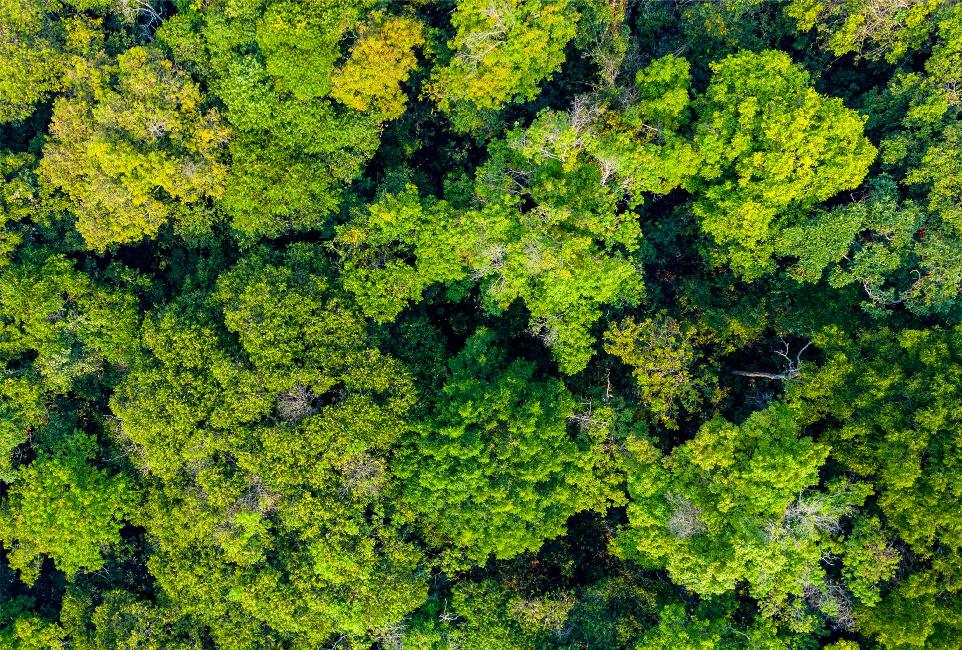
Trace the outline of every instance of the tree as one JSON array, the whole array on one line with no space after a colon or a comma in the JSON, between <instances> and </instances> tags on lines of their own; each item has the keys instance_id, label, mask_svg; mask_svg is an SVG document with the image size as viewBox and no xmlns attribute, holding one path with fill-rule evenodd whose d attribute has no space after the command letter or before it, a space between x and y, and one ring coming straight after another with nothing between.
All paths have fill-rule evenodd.
<instances>
[{"instance_id":1,"label":"tree","mask_svg":"<svg viewBox=\"0 0 962 650\"><path fill-rule=\"evenodd\" d=\"M813 489L819 482L818 473L828 454L829 447L799 435L800 427L787 407L777 403L751 415L741 426L717 417L701 427L695 437L663 457L649 440L636 439L630 447L628 524L616 539L616 549L625 557L653 567L666 567L673 580L705 597L733 591L739 582L747 582L749 591L769 615L789 607L790 601L824 591L827 577L820 564L841 531L841 521L871 493L869 485L837 480L820 490ZM838 614L829 602L817 602L830 615Z\"/></svg>"},{"instance_id":2,"label":"tree","mask_svg":"<svg viewBox=\"0 0 962 650\"><path fill-rule=\"evenodd\" d=\"M568 517L584 509L603 509L616 498L605 477L604 426L594 425L572 436L569 423L575 415L575 400L559 380L535 381L533 364L519 360L509 361L492 331L480 330L469 339L463 351L450 362L450 376L442 390L443 398L415 438L400 451L391 469L404 483L404 505L419 516L427 538L435 545L453 545L455 561L459 553L476 563L482 563L492 554L500 560L538 549L545 540L562 535Z\"/></svg>"},{"instance_id":3,"label":"tree","mask_svg":"<svg viewBox=\"0 0 962 650\"><path fill-rule=\"evenodd\" d=\"M71 576L79 571L95 571L103 565L102 547L120 542L120 527L135 505L131 484L123 476L112 476L87 464L96 449L96 440L78 432L69 442L69 451L62 455L41 457L18 470L0 512L0 538L9 550L8 556L11 566L19 570L21 579L31 585L38 577L43 555L53 559L58 569Z\"/></svg>"},{"instance_id":4,"label":"tree","mask_svg":"<svg viewBox=\"0 0 962 650\"><path fill-rule=\"evenodd\" d=\"M823 349L826 361L803 381L792 386L789 395L801 416L825 429L824 439L832 445L834 460L852 474L872 481L876 488L880 526L869 520L857 526L846 555L847 570L865 605L858 617L867 624L871 633L886 643L921 646L958 633L962 604L956 584L959 525L954 513L961 507L952 477L962 459L953 440L958 397L954 375L958 372L959 329L927 328L902 330L896 334L885 327L850 337L831 327L816 336L816 344ZM931 564L879 597L865 582L880 575L891 578L893 561L886 538L897 534L913 557Z\"/></svg>"},{"instance_id":5,"label":"tree","mask_svg":"<svg viewBox=\"0 0 962 650\"><path fill-rule=\"evenodd\" d=\"M333 79L332 97L344 104L360 112L371 112L386 121L398 118L403 114L407 98L400 85L407 80L417 63L413 50L424 44L423 27L418 21L405 17L391 18L377 18L362 26L362 34L352 48L350 57L341 69L337 71Z\"/></svg>"},{"instance_id":6,"label":"tree","mask_svg":"<svg viewBox=\"0 0 962 650\"><path fill-rule=\"evenodd\" d=\"M110 0L3 0L0 4L0 122L20 121L28 117L38 103L64 88L75 56L82 56L87 48L97 46L102 37L100 33L102 17L112 8Z\"/></svg>"},{"instance_id":7,"label":"tree","mask_svg":"<svg viewBox=\"0 0 962 650\"><path fill-rule=\"evenodd\" d=\"M428 92L442 110L449 111L466 102L475 109L489 110L498 109L510 102L531 100L537 95L539 83L547 79L560 68L565 59L564 48L575 35L579 14L567 0L460 0L450 21L457 32L447 46L454 52L449 64L435 69Z\"/></svg>"},{"instance_id":8,"label":"tree","mask_svg":"<svg viewBox=\"0 0 962 650\"><path fill-rule=\"evenodd\" d=\"M452 205L445 201L418 200L412 186L399 196L385 196L350 224L339 229L338 246L345 260L345 285L357 295L366 312L381 321L390 320L432 283L455 283L469 276L481 281L485 311L498 315L520 298L531 313L530 330L547 343L565 374L583 371L593 353L592 325L601 317L603 307L638 303L645 289L637 255L641 245L641 231L634 211L648 194L667 194L692 173L697 159L691 146L673 132L688 107L688 66L674 56L655 61L637 76L636 100L622 112L588 97L578 98L567 112L542 111L526 130L518 126L488 148L490 158L476 171L474 205Z\"/></svg>"},{"instance_id":9,"label":"tree","mask_svg":"<svg viewBox=\"0 0 962 650\"><path fill-rule=\"evenodd\" d=\"M508 650L561 647L561 639L566 636L565 625L573 600L569 594L559 593L532 596L521 593L515 588L492 579L486 579L480 582L466 581L454 586L450 594L438 595L431 599L410 623L403 624L397 628L394 640L404 646L438 650L451 647L483 647L501 650Z\"/></svg>"},{"instance_id":10,"label":"tree","mask_svg":"<svg viewBox=\"0 0 962 650\"><path fill-rule=\"evenodd\" d=\"M30 440L33 450L53 452L65 431L69 434L76 425L74 411L87 409L86 404L98 400L110 385L114 372L126 363L136 342L138 319L134 297L129 292L95 281L63 256L26 250L18 262L0 270L0 359L3 375L0 381L0 480L14 480L12 451Z\"/></svg>"},{"instance_id":11,"label":"tree","mask_svg":"<svg viewBox=\"0 0 962 650\"><path fill-rule=\"evenodd\" d=\"M806 381L792 387L792 394L809 420L824 419L829 426L824 438L832 444L835 458L852 471L873 481L877 488L879 505L889 526L922 557L935 552L942 543L956 544L958 524L950 513L958 506L958 497L947 478L960 459L951 440L955 404L960 400L954 388L955 362L961 333L958 328L946 329L935 327L923 330L905 329L895 335L887 327L846 338L832 328L820 333L815 344L825 346L826 362ZM944 387L937 391L930 390L931 385Z\"/></svg>"},{"instance_id":12,"label":"tree","mask_svg":"<svg viewBox=\"0 0 962 650\"><path fill-rule=\"evenodd\" d=\"M712 65L713 75L704 95L698 99L695 145L704 162L687 187L697 195L693 208L703 228L720 248L717 255L745 280L753 280L773 270L777 237L784 228L805 224L808 213L816 203L860 184L877 152L861 132L865 119L846 107L837 99L825 98L809 87L809 75L782 52L769 51L761 53L741 52Z\"/></svg>"},{"instance_id":13,"label":"tree","mask_svg":"<svg viewBox=\"0 0 962 650\"><path fill-rule=\"evenodd\" d=\"M220 276L212 292L187 293L150 320L143 335L147 351L114 394L111 404L140 467L152 484L141 521L157 548L148 565L167 597L183 614L209 625L214 642L252 648L269 642L319 646L340 635L363 640L420 605L426 594L420 554L392 521L388 508L395 489L386 470L386 458L406 427L403 418L413 401L409 378L396 362L369 346L363 320L330 285L324 260L316 247L300 244L279 255L259 248Z\"/></svg>"},{"instance_id":14,"label":"tree","mask_svg":"<svg viewBox=\"0 0 962 650\"><path fill-rule=\"evenodd\" d=\"M166 223L172 220L187 224L197 219L207 200L222 195L227 169L218 152L229 136L215 109L203 111L200 90L187 73L161 57L157 50L139 47L130 49L118 57L116 67L106 64L90 68L91 86L77 88L77 94L57 100L49 139L39 170L40 177L68 195L78 230L92 250L102 251L109 245L135 242L154 235Z\"/></svg>"},{"instance_id":15,"label":"tree","mask_svg":"<svg viewBox=\"0 0 962 650\"><path fill-rule=\"evenodd\" d=\"M911 0L907 2L895 0L793 0L784 7L785 14L795 20L798 30L803 32L815 29L826 47L837 56L852 52L870 58L884 58L891 62L896 62L909 51L918 48L930 32L933 14L938 10L943 0Z\"/></svg>"},{"instance_id":16,"label":"tree","mask_svg":"<svg viewBox=\"0 0 962 650\"><path fill-rule=\"evenodd\" d=\"M413 52L422 42L420 23L411 18L372 13L373 2L296 3L284 1L259 0L239 8L222 3L203 8L189 8L163 25L160 38L173 50L176 59L199 71L226 108L225 117L236 133L230 144L231 171L226 190L219 203L231 217L234 228L245 238L272 237L290 231L320 228L339 207L342 191L377 149L382 122L397 117L405 101L399 85L407 79L415 62ZM342 45L353 29L364 34L355 43L347 60L339 65ZM384 67L387 52L393 57L389 73Z\"/></svg>"},{"instance_id":17,"label":"tree","mask_svg":"<svg viewBox=\"0 0 962 650\"><path fill-rule=\"evenodd\" d=\"M658 420L670 427L677 427L675 420L680 410L692 411L701 403L704 391L710 386L693 372L698 355L691 343L691 332L680 323L666 316L637 322L630 318L612 325L605 333L605 350L633 368L632 373L642 398Z\"/></svg>"},{"instance_id":18,"label":"tree","mask_svg":"<svg viewBox=\"0 0 962 650\"><path fill-rule=\"evenodd\" d=\"M343 284L352 293L365 313L380 323L392 321L411 302L420 300L425 289L434 283L454 283L465 279L469 272L464 249L470 246L461 233L451 227L456 218L448 203L420 197L416 187L408 185L402 193L382 196L348 224L338 227L335 245L343 260Z\"/></svg>"},{"instance_id":19,"label":"tree","mask_svg":"<svg viewBox=\"0 0 962 650\"><path fill-rule=\"evenodd\" d=\"M40 200L35 175L36 157L26 153L5 152L0 153L0 175L3 181L0 191L0 269L8 264L13 252L23 241L23 228L22 223L36 217L40 210Z\"/></svg>"}]
</instances>

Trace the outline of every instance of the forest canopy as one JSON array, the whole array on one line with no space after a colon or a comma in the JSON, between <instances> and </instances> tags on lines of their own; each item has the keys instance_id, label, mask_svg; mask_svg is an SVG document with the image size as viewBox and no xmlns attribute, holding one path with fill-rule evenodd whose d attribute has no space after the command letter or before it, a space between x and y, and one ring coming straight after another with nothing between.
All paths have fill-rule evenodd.
<instances>
[{"instance_id":1,"label":"forest canopy","mask_svg":"<svg viewBox=\"0 0 962 650\"><path fill-rule=\"evenodd\" d=\"M251 650L262 649L479 650L962 649L962 2L939 0L0 0L0 648L16 650Z\"/></svg>"}]
</instances>

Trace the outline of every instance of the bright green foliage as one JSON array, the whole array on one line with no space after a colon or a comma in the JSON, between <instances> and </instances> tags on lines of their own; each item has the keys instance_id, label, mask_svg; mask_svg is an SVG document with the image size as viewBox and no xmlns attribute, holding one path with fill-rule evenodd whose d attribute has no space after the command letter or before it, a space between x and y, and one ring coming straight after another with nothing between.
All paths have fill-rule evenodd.
<instances>
[{"instance_id":1,"label":"bright green foliage","mask_svg":"<svg viewBox=\"0 0 962 650\"><path fill-rule=\"evenodd\" d=\"M750 625L744 626L724 617L710 618L701 618L697 616L689 616L683 605L669 605L662 610L657 626L649 630L635 647L635 650L660 650L670 648L689 650L714 650L718 648L756 648L766 650L789 650L799 647L789 638L778 637L776 626L763 619L752 621Z\"/></svg>"},{"instance_id":2,"label":"bright green foliage","mask_svg":"<svg viewBox=\"0 0 962 650\"><path fill-rule=\"evenodd\" d=\"M702 595L720 594L733 590L738 582L746 581L753 596L763 602L770 613L785 605L788 596L801 596L806 588L820 585L825 579L820 563L839 528L839 520L863 502L870 490L864 485L836 482L823 491L812 491L818 482L818 472L828 453L827 447L799 435L799 426L785 406L777 405L753 414L740 427L717 417L702 427L694 439L673 449L665 458L646 439L633 442L628 486L632 501L628 510L629 523L618 539L618 547L625 556L653 566L665 566L674 581Z\"/></svg>"},{"instance_id":3,"label":"bright green foliage","mask_svg":"<svg viewBox=\"0 0 962 650\"><path fill-rule=\"evenodd\" d=\"M490 581L479 584L466 584L455 591L451 603L452 610L460 619L446 635L448 642L460 647L484 647L499 650L509 650L545 647L553 633L560 632L564 625L566 615L571 603L566 599L526 599L505 589Z\"/></svg>"},{"instance_id":4,"label":"bright green foliage","mask_svg":"<svg viewBox=\"0 0 962 650\"><path fill-rule=\"evenodd\" d=\"M864 636L877 639L883 648L935 648L939 650L949 650L957 645L957 640L962 632L962 599L956 590L948 590L952 583L945 584L922 572L911 576L896 586L878 606L861 610L859 619Z\"/></svg>"},{"instance_id":5,"label":"bright green foliage","mask_svg":"<svg viewBox=\"0 0 962 650\"><path fill-rule=\"evenodd\" d=\"M0 0L0 648L51 650L423 649L427 650L960 649L962 622L962 1L934 0Z\"/></svg>"},{"instance_id":6,"label":"bright green foliage","mask_svg":"<svg viewBox=\"0 0 962 650\"><path fill-rule=\"evenodd\" d=\"M63 36L59 39L50 33L56 21L47 16L42 3L19 0L3 0L0 4L0 66L0 121L4 122L25 118L30 114L35 103L48 94L60 88L63 69L65 64L62 44Z\"/></svg>"},{"instance_id":7,"label":"bright green foliage","mask_svg":"<svg viewBox=\"0 0 962 650\"><path fill-rule=\"evenodd\" d=\"M0 357L11 363L26 357L32 357L32 366L49 390L65 393L74 381L85 375L102 370L106 363L124 363L136 338L137 315L134 298L126 292L99 287L85 274L75 270L72 262L63 256L56 255L47 258L31 259L6 268L0 277Z\"/></svg>"},{"instance_id":8,"label":"bright green foliage","mask_svg":"<svg viewBox=\"0 0 962 650\"><path fill-rule=\"evenodd\" d=\"M36 182L33 172L35 157L29 154L20 154L9 152L0 152L0 176L3 180L0 184L0 268L8 264L11 255L17 246L22 242L23 238L18 222L24 221L36 215L39 202L36 189Z\"/></svg>"},{"instance_id":9,"label":"bright green foliage","mask_svg":"<svg viewBox=\"0 0 962 650\"><path fill-rule=\"evenodd\" d=\"M591 325L600 318L603 306L637 303L645 290L638 261L632 257L640 248L641 232L635 213L623 208L639 206L647 193L667 194L693 172L697 159L691 146L672 132L688 106L688 67L682 60L666 56L638 74L638 100L621 113L605 105L578 100L567 112L543 111L527 129L517 128L489 147L489 160L477 171L475 193L480 205L459 211L443 201L419 200L410 186L402 195L384 197L370 208L369 213L340 229L338 244L345 258L345 285L357 295L366 312L383 322L391 319L432 283L460 281L469 274L482 282L485 310L498 314L520 298L531 313L531 331L546 341L565 374L583 370L592 354Z\"/></svg>"},{"instance_id":10,"label":"bright green foliage","mask_svg":"<svg viewBox=\"0 0 962 650\"><path fill-rule=\"evenodd\" d=\"M674 422L679 410L692 411L701 403L703 389L707 388L704 381L693 373L698 354L690 342L691 333L682 324L668 317L662 317L635 322L632 318L612 325L605 335L605 351L620 358L623 362L632 367L632 375L636 381L641 397L657 419L669 426L677 426Z\"/></svg>"},{"instance_id":11,"label":"bright green foliage","mask_svg":"<svg viewBox=\"0 0 962 650\"><path fill-rule=\"evenodd\" d=\"M411 187L403 195L387 197L371 207L370 215L340 231L338 245L345 257L345 285L354 292L367 313L382 322L394 318L409 301L420 296L425 288L437 282L455 282L470 276L482 280L486 311L498 314L520 297L532 314L531 330L550 346L564 371L571 374L583 369L591 355L590 325L599 317L601 304L636 301L644 287L637 268L622 253L609 254L593 240L610 236L613 246L623 242L635 250L640 233L635 222L613 215L605 224L592 214L560 206L523 214L516 209L517 197L504 196L507 202L459 213L445 203L419 199ZM415 264L408 262L413 251Z\"/></svg>"},{"instance_id":12,"label":"bright green foliage","mask_svg":"<svg viewBox=\"0 0 962 650\"><path fill-rule=\"evenodd\" d=\"M419 573L420 554L385 520L381 495L391 493L384 455L405 429L402 417L413 401L408 380L396 363L366 345L363 321L328 287L325 265L316 248L293 245L282 258L263 252L250 256L220 278L212 297L194 296L165 310L146 328L144 340L150 351L113 397L113 407L128 438L136 445L142 469L157 480L143 520L158 548L149 566L169 598L184 612L207 624L218 643L257 648L265 641L317 647L340 634L359 639L401 618L423 600L425 587ZM215 310L223 315L222 325L203 315Z\"/></svg>"},{"instance_id":13,"label":"bright green foliage","mask_svg":"<svg viewBox=\"0 0 962 650\"><path fill-rule=\"evenodd\" d=\"M56 456L42 456L24 467L19 468L0 511L0 537L7 549L10 565L19 570L21 578L30 585L38 578L42 556L50 557L59 569L70 576L80 571L95 571L103 565L102 548L119 542L122 523L134 504L129 481L123 476L111 476L86 464L97 448L94 438L77 433L71 440L68 453Z\"/></svg>"},{"instance_id":14,"label":"bright green foliage","mask_svg":"<svg viewBox=\"0 0 962 650\"><path fill-rule=\"evenodd\" d=\"M881 144L883 162L893 166L899 164L918 165L921 158L931 146L937 149L942 130L953 125L962 107L962 94L959 89L962 82L962 7L956 4L939 14L934 30L937 37L922 71L900 72L893 77L878 107L889 131ZM925 169L920 169L917 173L925 174Z\"/></svg>"},{"instance_id":15,"label":"bright green foliage","mask_svg":"<svg viewBox=\"0 0 962 650\"><path fill-rule=\"evenodd\" d=\"M204 637L196 620L178 617L178 612L162 599L158 602L144 600L123 589L116 589L96 594L97 604L90 595L81 589L68 590L61 612L60 621L71 641L71 645L79 650L98 650L102 648L142 648L146 650L201 650L204 646Z\"/></svg>"},{"instance_id":16,"label":"bright green foliage","mask_svg":"<svg viewBox=\"0 0 962 650\"><path fill-rule=\"evenodd\" d=\"M738 275L751 280L773 270L775 254L793 254L776 248L779 234L785 228L804 224L811 206L844 190L853 188L861 182L877 151L862 134L863 119L836 99L825 98L810 87L809 75L782 53L771 51L760 53L739 53L711 66L714 72L706 92L699 100L695 143L703 162L697 178L688 185L699 196L693 207L703 228L722 249L721 253Z\"/></svg>"},{"instance_id":17,"label":"bright green foliage","mask_svg":"<svg viewBox=\"0 0 962 650\"><path fill-rule=\"evenodd\" d=\"M527 597L489 579L480 583L466 582L457 586L449 598L444 598L441 604L432 602L427 616L417 617L410 625L405 627L401 640L403 646L429 650L444 650L451 647L472 648L490 648L494 650L531 650L554 647L558 638L564 635L566 618L574 601L567 594Z\"/></svg>"},{"instance_id":18,"label":"bright green foliage","mask_svg":"<svg viewBox=\"0 0 962 650\"><path fill-rule=\"evenodd\" d=\"M491 555L503 560L527 551L536 551L545 540L562 535L568 517L584 509L603 509L612 497L602 472L606 463L603 445L606 428L590 424L580 431L572 425L576 410L575 400L559 380L536 381L534 364L519 360L510 362L492 332L481 330L469 339L463 351L451 361L451 374L442 391L443 398L412 445L399 453L393 470L405 483L405 504L420 515L428 538L438 544L449 543L471 560L481 564Z\"/></svg>"},{"instance_id":19,"label":"bright green foliage","mask_svg":"<svg viewBox=\"0 0 962 650\"><path fill-rule=\"evenodd\" d=\"M932 16L945 0L791 0L784 8L786 15L795 20L799 31L816 30L824 41L827 49L837 56L852 52L870 58L884 58L890 62L895 62L911 50L918 48L928 35L932 24Z\"/></svg>"},{"instance_id":20,"label":"bright green foliage","mask_svg":"<svg viewBox=\"0 0 962 650\"><path fill-rule=\"evenodd\" d=\"M227 168L219 159L219 150L229 135L215 110L203 110L200 90L187 73L161 57L157 51L138 47L129 50L117 58L117 66L89 69L93 87L81 88L72 96L57 100L49 141L39 168L42 178L68 195L76 226L90 248L100 251L110 245L134 242L154 235L167 221L190 221L206 200L223 194Z\"/></svg>"},{"instance_id":21,"label":"bright green foliage","mask_svg":"<svg viewBox=\"0 0 962 650\"><path fill-rule=\"evenodd\" d=\"M957 549L962 543L962 527L955 513L962 507L962 497L952 476L962 459L954 439L957 428L955 420L960 401L957 359L962 347L962 330L933 328L926 330L905 330L896 335L884 328L852 339L835 330L824 331L817 340L827 359L810 380L800 383L794 392L806 405L807 418L826 417L833 425L825 435L833 448L833 456L856 474L872 478L879 494L878 502L888 524L919 556L934 552L942 543Z\"/></svg>"},{"instance_id":22,"label":"bright green foliage","mask_svg":"<svg viewBox=\"0 0 962 650\"><path fill-rule=\"evenodd\" d=\"M854 596L865 606L872 607L880 601L879 584L892 579L895 575L900 559L899 554L882 530L878 518L860 518L856 523L844 549L844 560L843 575Z\"/></svg>"},{"instance_id":23,"label":"bright green foliage","mask_svg":"<svg viewBox=\"0 0 962 650\"><path fill-rule=\"evenodd\" d=\"M463 101L478 109L497 109L510 102L531 100L537 95L539 83L551 77L565 61L564 48L575 36L579 14L568 0L459 0L450 22L457 32L447 46L455 52L449 64L436 69L428 92L446 112Z\"/></svg>"},{"instance_id":24,"label":"bright green foliage","mask_svg":"<svg viewBox=\"0 0 962 650\"><path fill-rule=\"evenodd\" d=\"M513 129L502 142L489 146L490 159L478 171L476 193L484 204L471 233L470 265L483 276L488 310L498 312L520 297L532 315L531 329L546 341L563 371L570 374L583 369L592 353L591 327L606 305L635 304L643 296L644 286L637 257L642 237L635 213L623 207L638 207L648 193L667 194L692 173L697 160L691 146L672 133L687 107L688 66L677 59L666 56L639 73L636 86L638 100L620 112L606 105L578 99L566 113L545 110L528 129Z\"/></svg>"},{"instance_id":25,"label":"bright green foliage","mask_svg":"<svg viewBox=\"0 0 962 650\"><path fill-rule=\"evenodd\" d=\"M336 245L344 260L343 284L354 296L366 314L381 323L393 320L410 302L417 301L427 287L435 283L451 283L464 279L468 274L466 255L472 243L463 239L463 233L452 230L452 211L447 202L420 198L415 187L409 186L400 194L383 196L349 224L339 227Z\"/></svg>"},{"instance_id":26,"label":"bright green foliage","mask_svg":"<svg viewBox=\"0 0 962 650\"><path fill-rule=\"evenodd\" d=\"M908 184L926 184L928 200L927 208L955 231L958 236L962 236L962 126L957 123L949 126L943 131L941 139L930 146L922 157L920 166L910 171L906 178Z\"/></svg>"}]
</instances>

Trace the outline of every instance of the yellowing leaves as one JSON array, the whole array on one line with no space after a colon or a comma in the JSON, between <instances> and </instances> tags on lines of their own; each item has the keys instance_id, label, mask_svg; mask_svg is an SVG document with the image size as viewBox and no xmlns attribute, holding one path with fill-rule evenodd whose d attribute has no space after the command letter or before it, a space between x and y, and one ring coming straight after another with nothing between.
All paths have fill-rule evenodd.
<instances>
[{"instance_id":1,"label":"yellowing leaves","mask_svg":"<svg viewBox=\"0 0 962 650\"><path fill-rule=\"evenodd\" d=\"M358 40L352 48L350 58L334 75L331 96L347 106L362 112L372 112L384 120L395 119L403 113L406 101L401 85L407 80L417 63L414 50L424 44L423 28L420 22L410 18L401 17L385 19L363 27Z\"/></svg>"},{"instance_id":2,"label":"yellowing leaves","mask_svg":"<svg viewBox=\"0 0 962 650\"><path fill-rule=\"evenodd\" d=\"M182 208L222 195L228 171L220 150L229 137L227 127L220 122L217 111L202 112L200 91L187 74L159 56L158 52L138 47L121 54L113 71L117 83L109 84L105 74L92 96L78 95L57 100L48 143L40 167L40 176L65 193L77 218L77 228L92 249L101 250L112 244L132 242L155 234L164 223L177 217Z\"/></svg>"}]
</instances>

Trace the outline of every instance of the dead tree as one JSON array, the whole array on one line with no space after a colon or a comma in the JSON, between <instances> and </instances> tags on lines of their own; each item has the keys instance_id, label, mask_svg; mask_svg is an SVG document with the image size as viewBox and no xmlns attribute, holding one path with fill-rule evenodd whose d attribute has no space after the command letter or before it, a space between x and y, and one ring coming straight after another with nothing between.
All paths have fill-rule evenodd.
<instances>
[{"instance_id":1,"label":"dead tree","mask_svg":"<svg viewBox=\"0 0 962 650\"><path fill-rule=\"evenodd\" d=\"M802 364L801 357L803 353L811 344L811 342L806 343L798 352L793 360L789 355L789 344L782 339L784 350L776 350L776 353L784 359L786 363L786 369L779 373L773 373L758 371L732 371L733 375L755 378L760 378L772 380L790 381L795 380L800 372Z\"/></svg>"}]
</instances>

